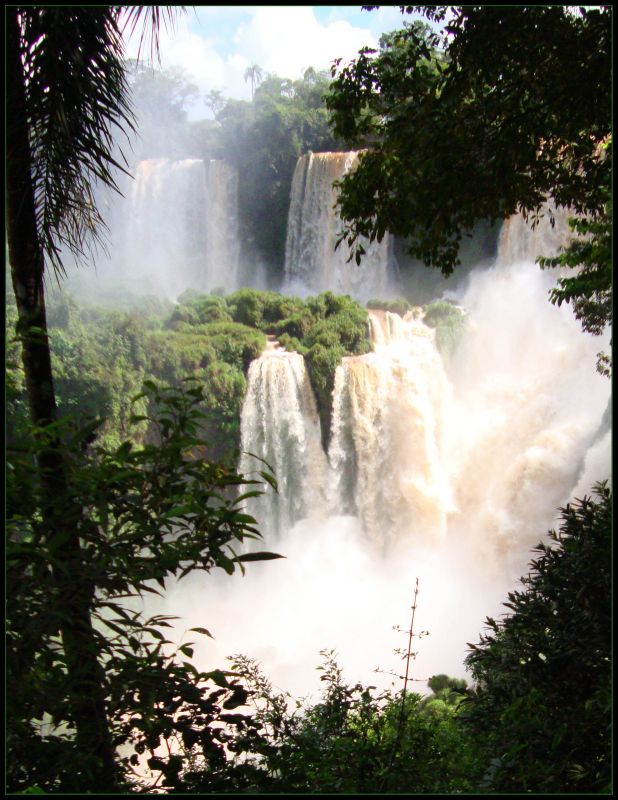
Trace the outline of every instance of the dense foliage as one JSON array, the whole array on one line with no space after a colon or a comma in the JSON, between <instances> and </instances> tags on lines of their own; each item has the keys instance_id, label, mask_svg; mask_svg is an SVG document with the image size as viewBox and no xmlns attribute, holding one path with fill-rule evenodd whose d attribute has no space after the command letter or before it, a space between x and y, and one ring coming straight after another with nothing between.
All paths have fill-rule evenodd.
<instances>
[{"instance_id":1,"label":"dense foliage","mask_svg":"<svg viewBox=\"0 0 618 800\"><path fill-rule=\"evenodd\" d=\"M158 615L145 620L136 599L191 571L221 568L230 574L244 562L278 557L269 553L241 554L244 541L260 538L254 519L241 511L244 498L258 493L261 480L250 480L204 457L204 442L199 435L201 388L194 383L185 386L183 393L146 382L146 392L157 413L149 421L159 432L157 444L136 448L128 441L113 449L88 445L96 422L80 428L69 417L28 437L29 448L11 452L8 465L7 565L8 617L8 743L9 787L12 792L34 785L48 792L91 792L99 758L76 736L70 701L75 692L90 693L86 674L78 685L67 671L66 636L61 630L64 596L82 594L95 623L94 652L113 747L125 751L116 764L116 786L126 786L146 749L151 753L149 764L163 772L163 786L175 787L183 759L176 754L175 739L189 746L198 745L214 771L225 764L226 726L244 729L246 719L224 713L243 704L248 696L238 682L219 673L200 674L187 659L192 655L191 642L174 648L161 629L170 627L169 617ZM52 516L34 466L36 450L47 446L50 439L61 442L66 476L74 503L58 496L64 527L50 529ZM76 530L82 545L82 559L70 569L54 569L65 530ZM259 473L266 482L274 483L268 472Z\"/></svg>"},{"instance_id":2,"label":"dense foliage","mask_svg":"<svg viewBox=\"0 0 618 800\"><path fill-rule=\"evenodd\" d=\"M498 220L519 210L532 214L539 211L547 196L583 214L600 214L603 209L602 192L610 187L611 156L599 148L610 132L610 13L598 7L574 13L563 6L489 7L472 6L452 9L443 53L439 35L419 21L382 40L380 53L366 48L352 64L334 67L335 78L327 103L332 112L335 132L352 145L372 144L354 175L344 180L340 211L351 224L349 231L381 237L385 230L408 237L412 253L449 273L454 267L462 231L470 230L477 219ZM424 11L431 18L443 19L446 7Z\"/></svg>"},{"instance_id":3,"label":"dense foliage","mask_svg":"<svg viewBox=\"0 0 618 800\"><path fill-rule=\"evenodd\" d=\"M578 234L595 233L600 244L591 258L581 240L560 260L545 265L585 265L576 282L561 284L551 298L554 302L573 302L586 330L597 333L612 321L608 301L611 290L608 199L611 191L611 9L604 7L533 6L424 7L422 11L430 20L445 23L443 40L430 26L418 21L382 38L379 53L366 47L350 65L335 64L328 102L335 133L352 146L366 148L356 171L341 181L340 212L347 225L343 234L351 244L361 235L381 240L386 231L406 238L409 253L449 275L457 264L462 237L481 219L496 221L521 211L534 225L543 212L547 198L583 217L574 227ZM404 7L409 13L419 7Z\"/></svg>"},{"instance_id":4,"label":"dense foliage","mask_svg":"<svg viewBox=\"0 0 618 800\"><path fill-rule=\"evenodd\" d=\"M422 793L464 791L471 786L475 768L474 754L458 721L460 693L447 697L444 692L434 693L423 699L417 694L376 693L375 688L347 684L332 651L322 651L323 663L318 669L325 686L320 700L313 704L297 701L287 695L275 692L254 661L239 655L232 659L234 672L242 676L251 692L256 709L255 718L261 725L262 737L252 763L255 770L253 781L258 791L290 794L305 793Z\"/></svg>"},{"instance_id":5,"label":"dense foliage","mask_svg":"<svg viewBox=\"0 0 618 800\"><path fill-rule=\"evenodd\" d=\"M201 434L208 443L208 457L233 464L240 444L240 415L246 390L246 375L251 361L259 357L266 344L266 334L275 335L282 345L305 354L326 438L331 414L331 400L335 370L343 356L364 353L370 350L365 310L348 296L338 297L329 292L303 300L269 291L242 289L225 297L187 292L167 313L145 304L123 312L90 305L79 306L70 296L59 293L52 297L48 314L55 385L61 414L72 414L79 423L95 416L106 419L98 433L99 443L115 448L130 435L135 443L156 441L155 432L145 418L136 424L130 420L138 411L142 415L152 410L143 397L137 410L130 399L139 392L144 380L154 379L179 388L186 376L199 380L203 391L201 406ZM15 442L14 419L26 416L23 372L18 360L18 341L14 339L15 307L8 305L7 334L10 344L8 398L12 411L9 421L9 442Z\"/></svg>"},{"instance_id":6,"label":"dense foliage","mask_svg":"<svg viewBox=\"0 0 618 800\"><path fill-rule=\"evenodd\" d=\"M487 619L489 631L472 650L466 661L478 686L467 717L484 758L487 770L484 785L492 791L505 792L521 791L598 793L611 790L611 562L611 494L605 483L596 486L596 498L577 499L562 509L560 530L550 532L550 542L539 544L529 574L522 579L523 589L509 593L508 616L501 620Z\"/></svg>"}]
</instances>

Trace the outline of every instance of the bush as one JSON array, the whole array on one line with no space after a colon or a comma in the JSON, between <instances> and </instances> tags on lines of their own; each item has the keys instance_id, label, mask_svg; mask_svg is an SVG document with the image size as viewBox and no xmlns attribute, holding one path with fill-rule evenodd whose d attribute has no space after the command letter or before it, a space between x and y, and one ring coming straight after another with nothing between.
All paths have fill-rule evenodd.
<instances>
[{"instance_id":1,"label":"bush","mask_svg":"<svg viewBox=\"0 0 618 800\"><path fill-rule=\"evenodd\" d=\"M596 499L585 497L562 508L562 523L558 532L550 531L550 544L539 543L529 574L521 580L524 589L509 593L508 614L502 621L486 620L489 631L471 650L466 662L477 684L476 693L466 715L471 731L485 757L485 787L494 792L576 793L589 794L611 791L611 544L611 494L606 484L595 486Z\"/></svg>"},{"instance_id":2,"label":"bush","mask_svg":"<svg viewBox=\"0 0 618 800\"><path fill-rule=\"evenodd\" d=\"M367 302L366 307L370 309L382 310L397 314L403 317L407 312L413 308L412 304L405 298L399 298L394 300L387 300L373 299Z\"/></svg>"},{"instance_id":3,"label":"bush","mask_svg":"<svg viewBox=\"0 0 618 800\"><path fill-rule=\"evenodd\" d=\"M224 361L242 371L246 373L252 360L260 356L266 345L266 338L264 334L246 325L232 322L218 322L198 326L196 331L206 336L210 347L214 349L218 360Z\"/></svg>"},{"instance_id":4,"label":"bush","mask_svg":"<svg viewBox=\"0 0 618 800\"><path fill-rule=\"evenodd\" d=\"M440 300L424 306L423 322L436 330L436 344L441 353L448 355L452 354L460 341L467 324L466 312L460 307L448 301Z\"/></svg>"}]
</instances>

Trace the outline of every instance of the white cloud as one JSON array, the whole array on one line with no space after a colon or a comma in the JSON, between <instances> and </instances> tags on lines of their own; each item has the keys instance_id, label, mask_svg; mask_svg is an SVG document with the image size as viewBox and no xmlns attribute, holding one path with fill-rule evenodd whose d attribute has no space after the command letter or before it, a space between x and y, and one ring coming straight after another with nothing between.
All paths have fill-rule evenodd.
<instances>
[{"instance_id":1,"label":"white cloud","mask_svg":"<svg viewBox=\"0 0 618 800\"><path fill-rule=\"evenodd\" d=\"M257 64L266 72L272 72L289 79L298 79L308 66L327 70L335 58L352 59L363 46L377 47L376 27L380 24L368 14L362 17L364 28L339 18L335 6L325 22L318 21L312 7L251 6L247 7L222 7L208 6L178 16L173 30L166 30L163 25L160 32L161 63L163 67L180 66L190 75L202 95L213 89L220 89L226 96L250 100L251 90L243 75L248 65ZM128 53L135 58L139 39L136 33L129 44ZM190 112L193 118L208 114L199 102ZM387 30L392 28L388 14L389 22L382 20ZM339 15L347 14L344 6Z\"/></svg>"},{"instance_id":2,"label":"white cloud","mask_svg":"<svg viewBox=\"0 0 618 800\"><path fill-rule=\"evenodd\" d=\"M333 60L339 56L349 60L365 45L373 46L377 41L367 29L358 28L345 21L336 21L323 25L318 22L311 7L255 7L249 21L239 26L234 40L238 51L248 56L249 60L262 66L265 70L292 79L299 78L306 67L328 68Z\"/></svg>"}]
</instances>

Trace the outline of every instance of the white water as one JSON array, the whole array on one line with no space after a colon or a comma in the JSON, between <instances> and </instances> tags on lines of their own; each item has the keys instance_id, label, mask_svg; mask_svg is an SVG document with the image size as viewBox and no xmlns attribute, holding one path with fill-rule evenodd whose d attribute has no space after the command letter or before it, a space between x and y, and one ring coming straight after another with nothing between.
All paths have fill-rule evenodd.
<instances>
[{"instance_id":1,"label":"white water","mask_svg":"<svg viewBox=\"0 0 618 800\"><path fill-rule=\"evenodd\" d=\"M348 172L354 169L358 161L358 153L352 152L307 154L298 159L293 178L288 219L285 264L285 291L302 295L330 290L338 294L348 294L360 300L366 301L374 297L387 297L392 293L392 261L390 239L387 233L381 243L360 239L366 251L360 265L353 260L349 262L350 250L344 242L334 249L342 226L339 217L334 211L337 195L333 182L340 179Z\"/></svg>"},{"instance_id":2,"label":"white water","mask_svg":"<svg viewBox=\"0 0 618 800\"><path fill-rule=\"evenodd\" d=\"M231 292L241 287L238 206L238 174L235 168L221 160L210 160L207 170L205 199L206 203L206 230L205 275L195 287L208 293L217 288L222 288L227 292Z\"/></svg>"},{"instance_id":3,"label":"white water","mask_svg":"<svg viewBox=\"0 0 618 800\"><path fill-rule=\"evenodd\" d=\"M421 691L430 675L443 671L463 678L467 642L477 642L486 615L499 615L507 593L526 570L532 548L557 521L556 508L590 490L594 482L610 477L610 435L601 423L609 400L610 383L595 372L596 353L608 343L583 333L569 307L555 308L546 297L557 276L532 264L540 232L532 234L511 219L494 268L473 273L458 301L467 309L470 323L453 357L445 365L434 345L432 333L414 314L404 321L390 314L374 314L371 323L375 345L373 354L344 360L336 377L329 468L318 448L320 432L300 355L270 351L252 365L243 417L243 446L272 462L281 490L253 507L265 537L265 548L286 555L286 560L249 565L246 576L191 575L169 593L166 610L181 615L187 626L209 627L217 641L198 644L197 655L202 666L220 666L227 655L242 651L259 659L274 684L298 695L319 691L319 649L335 647L349 682L401 687L401 680L371 672L376 666L400 674L401 666L392 649L405 646L406 638L392 631L392 625L408 626L415 577L421 580L415 631L428 630L430 635L414 642L418 655L411 673ZM260 469L248 459L241 462L244 469Z\"/></svg>"},{"instance_id":4,"label":"white water","mask_svg":"<svg viewBox=\"0 0 618 800\"><path fill-rule=\"evenodd\" d=\"M326 471L327 462L321 446L320 427L315 401L302 355L270 346L262 356L250 365L248 376L248 386L241 419L241 448L243 453L239 469L245 474L253 473L257 468L266 469L249 454L258 455L273 469L278 482L278 494L268 492L252 504L252 511L273 534L283 534L298 520L311 515L313 511L323 506L323 491L321 481Z\"/></svg>"},{"instance_id":5,"label":"white water","mask_svg":"<svg viewBox=\"0 0 618 800\"><path fill-rule=\"evenodd\" d=\"M190 288L206 292L218 287L231 292L241 285L238 221L238 177L234 168L225 162L213 160L207 163L199 159L172 160L161 158L141 160L131 168L132 176L121 179L124 196L108 194L101 202L108 230L109 245L106 253L100 253L96 260L96 291L114 289L175 300L184 291ZM92 293L93 289L87 274L71 276L76 292Z\"/></svg>"},{"instance_id":6,"label":"white water","mask_svg":"<svg viewBox=\"0 0 618 800\"><path fill-rule=\"evenodd\" d=\"M434 345L434 332L412 316L404 320L391 313L370 312L371 327L374 334L374 352L367 355L345 358L336 371L331 444L329 451L331 506L334 513L351 513L360 518L365 533L373 540L382 544L404 540L431 544L446 534L446 516L453 505L443 453L444 421L451 391L440 357Z\"/></svg>"}]
</instances>

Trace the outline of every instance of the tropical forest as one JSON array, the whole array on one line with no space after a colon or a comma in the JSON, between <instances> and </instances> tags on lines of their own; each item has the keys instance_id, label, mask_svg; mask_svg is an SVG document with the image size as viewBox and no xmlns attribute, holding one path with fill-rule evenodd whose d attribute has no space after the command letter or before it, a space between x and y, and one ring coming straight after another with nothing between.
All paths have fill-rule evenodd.
<instances>
[{"instance_id":1,"label":"tropical forest","mask_svg":"<svg viewBox=\"0 0 618 800\"><path fill-rule=\"evenodd\" d=\"M10 6L5 7L6 124L5 485L6 509L5 793L9 794L472 794L612 794L611 372L612 280L612 6L541 5L304 7Z\"/></svg>"}]
</instances>

